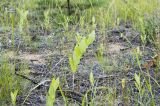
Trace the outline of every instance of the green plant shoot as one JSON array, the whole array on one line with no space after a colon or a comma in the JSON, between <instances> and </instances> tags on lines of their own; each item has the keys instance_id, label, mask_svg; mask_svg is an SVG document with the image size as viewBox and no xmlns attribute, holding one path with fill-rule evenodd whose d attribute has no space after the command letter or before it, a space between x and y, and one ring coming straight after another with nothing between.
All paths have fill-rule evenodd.
<instances>
[{"instance_id":1,"label":"green plant shoot","mask_svg":"<svg viewBox=\"0 0 160 106\"><path fill-rule=\"evenodd\" d=\"M55 102L56 91L59 86L59 78L55 79L53 78L48 92L46 98L46 106L53 106L54 100Z\"/></svg>"},{"instance_id":2,"label":"green plant shoot","mask_svg":"<svg viewBox=\"0 0 160 106\"><path fill-rule=\"evenodd\" d=\"M102 44L100 44L98 50L96 54L96 56L98 60L98 61L102 63L103 61L103 57L104 45Z\"/></svg>"},{"instance_id":3,"label":"green plant shoot","mask_svg":"<svg viewBox=\"0 0 160 106\"><path fill-rule=\"evenodd\" d=\"M11 92L11 101L13 106L16 106L16 99L18 92L18 90L13 91L15 92Z\"/></svg>"},{"instance_id":4,"label":"green plant shoot","mask_svg":"<svg viewBox=\"0 0 160 106\"><path fill-rule=\"evenodd\" d=\"M140 76L138 76L135 72L134 76L135 80L135 84L138 89L139 89L141 85L140 80Z\"/></svg>"},{"instance_id":5,"label":"green plant shoot","mask_svg":"<svg viewBox=\"0 0 160 106\"><path fill-rule=\"evenodd\" d=\"M45 11L44 12L44 17L45 17L44 21L44 25L46 29L50 29L51 28L50 23L50 16L49 18L50 9L49 9Z\"/></svg>"},{"instance_id":6,"label":"green plant shoot","mask_svg":"<svg viewBox=\"0 0 160 106\"><path fill-rule=\"evenodd\" d=\"M79 35L76 37L77 41L77 43L74 49L73 54L69 56L69 61L72 72L75 73L77 71L78 65L80 62L80 60L85 52L86 52L86 50L90 44L92 44L95 39L95 31L92 31L87 37L83 37Z\"/></svg>"},{"instance_id":7,"label":"green plant shoot","mask_svg":"<svg viewBox=\"0 0 160 106\"><path fill-rule=\"evenodd\" d=\"M19 22L19 29L21 33L23 30L23 28L25 24L27 21L27 16L29 12L28 10L20 9L17 8L17 10L19 14L20 19Z\"/></svg>"}]
</instances>

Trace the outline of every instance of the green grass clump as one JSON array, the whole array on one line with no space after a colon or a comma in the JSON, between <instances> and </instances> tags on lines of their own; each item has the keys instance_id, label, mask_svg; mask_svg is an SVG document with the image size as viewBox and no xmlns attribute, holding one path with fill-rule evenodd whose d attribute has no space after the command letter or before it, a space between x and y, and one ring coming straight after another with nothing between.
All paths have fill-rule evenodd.
<instances>
[{"instance_id":1,"label":"green grass clump","mask_svg":"<svg viewBox=\"0 0 160 106\"><path fill-rule=\"evenodd\" d=\"M20 81L21 83L20 79L21 78L19 78L13 73L15 73L15 69L14 71L15 67L14 64L12 64L9 62L8 55L5 55L4 53L1 53L0 58L0 65L1 63L0 68L0 105L6 105L4 104L9 105L11 102L10 93L13 91L17 90L21 90L21 86L22 88Z\"/></svg>"}]
</instances>

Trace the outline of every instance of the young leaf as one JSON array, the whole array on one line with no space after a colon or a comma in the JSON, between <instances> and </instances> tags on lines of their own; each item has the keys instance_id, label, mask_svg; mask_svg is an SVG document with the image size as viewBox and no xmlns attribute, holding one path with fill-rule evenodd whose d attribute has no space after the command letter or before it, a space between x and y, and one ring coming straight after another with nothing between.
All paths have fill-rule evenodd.
<instances>
[{"instance_id":1,"label":"young leaf","mask_svg":"<svg viewBox=\"0 0 160 106\"><path fill-rule=\"evenodd\" d=\"M48 93L46 97L47 97L46 100L46 106L53 106L54 100L55 102L56 91L59 85L59 78L56 79L56 81L53 77L49 90Z\"/></svg>"},{"instance_id":2,"label":"young leaf","mask_svg":"<svg viewBox=\"0 0 160 106\"><path fill-rule=\"evenodd\" d=\"M11 92L11 97L12 105L15 106L16 104L16 99L18 92L18 90L13 91L15 92Z\"/></svg>"},{"instance_id":3,"label":"young leaf","mask_svg":"<svg viewBox=\"0 0 160 106\"><path fill-rule=\"evenodd\" d=\"M76 39L77 43L79 43L83 37L81 35L77 34Z\"/></svg>"},{"instance_id":4,"label":"young leaf","mask_svg":"<svg viewBox=\"0 0 160 106\"><path fill-rule=\"evenodd\" d=\"M140 76L138 76L135 72L134 77L135 79L137 84L138 84L139 87L140 85Z\"/></svg>"},{"instance_id":5,"label":"young leaf","mask_svg":"<svg viewBox=\"0 0 160 106\"><path fill-rule=\"evenodd\" d=\"M95 39L95 31L92 31L88 36L87 41L87 45L90 45L92 42L93 44L93 42Z\"/></svg>"},{"instance_id":6,"label":"young leaf","mask_svg":"<svg viewBox=\"0 0 160 106\"><path fill-rule=\"evenodd\" d=\"M72 56L69 56L69 62L72 72L75 73L77 68L75 64L74 63Z\"/></svg>"},{"instance_id":7,"label":"young leaf","mask_svg":"<svg viewBox=\"0 0 160 106\"><path fill-rule=\"evenodd\" d=\"M95 24L95 17L92 17L92 23Z\"/></svg>"},{"instance_id":8,"label":"young leaf","mask_svg":"<svg viewBox=\"0 0 160 106\"><path fill-rule=\"evenodd\" d=\"M73 56L74 54L75 58L73 57L74 60L76 57L76 59L80 59L82 55L81 51L79 47L79 45L76 45L74 49Z\"/></svg>"},{"instance_id":9,"label":"young leaf","mask_svg":"<svg viewBox=\"0 0 160 106\"><path fill-rule=\"evenodd\" d=\"M95 31L92 31L92 33L88 35L87 39L86 37L83 37L79 35L76 37L77 43L75 47L72 55L70 56L69 57L69 61L72 72L75 73L77 69L78 65L80 62L80 60L85 52L86 52L87 47L95 40Z\"/></svg>"},{"instance_id":10,"label":"young leaf","mask_svg":"<svg viewBox=\"0 0 160 106\"><path fill-rule=\"evenodd\" d=\"M84 37L81 41L79 45L79 48L83 56L84 52L85 53L88 46L86 42L86 37Z\"/></svg>"}]
</instances>

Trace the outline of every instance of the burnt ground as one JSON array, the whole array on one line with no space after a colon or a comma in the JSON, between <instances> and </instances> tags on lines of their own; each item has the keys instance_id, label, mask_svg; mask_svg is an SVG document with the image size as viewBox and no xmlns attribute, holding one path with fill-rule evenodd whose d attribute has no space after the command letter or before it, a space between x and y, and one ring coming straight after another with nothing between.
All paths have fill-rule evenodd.
<instances>
[{"instance_id":1,"label":"burnt ground","mask_svg":"<svg viewBox=\"0 0 160 106\"><path fill-rule=\"evenodd\" d=\"M81 60L78 71L75 75L75 85L73 91L72 79L72 75L68 61L68 55L73 49L76 40L70 40L64 37L58 35L65 34L63 30L59 30L51 32L46 32L42 30L33 29L29 32L32 33L32 40L31 42L36 45L30 45L25 42L19 35L17 30L16 34L14 47L17 48L17 55L10 56L10 60L16 60L16 67L15 69L17 77L21 77L28 82L29 82L27 86L28 91L22 93L17 97L17 101L18 105L31 106L45 106L45 97L50 84L51 78L60 78L60 85L65 96L68 100L69 105L81 105L83 96L84 96L88 90L88 100L90 100L90 95L92 95L90 82L89 81L89 74L92 70L95 80L95 87L97 87L97 91L95 97L95 101L96 105L101 106L107 105L110 103L105 99L108 92L115 97L114 101L114 105L134 105L135 101L134 96L138 94L138 90L136 88L134 84L134 73L139 73L140 71L143 77L141 79L144 85L145 84L144 79L145 76L147 79L147 69L142 66L142 73L139 68L135 57L134 52L139 45L142 54L140 59L142 65L153 57L157 52L153 45L149 44L144 47L140 46L140 36L139 32L135 30L132 27L120 26L110 30L106 29L105 36L101 36L101 34L97 26L96 33L96 39L93 44L89 46L89 47ZM5 36L2 38L7 42L2 43L1 49L5 51L5 50L12 49L10 39L11 34L10 30L4 32L2 31L0 32L1 36L8 35L9 39L5 38ZM151 78L151 81L155 95L157 106L160 102L160 89L155 82ZM159 73L160 68L156 67L150 67L149 70L150 75L158 81L158 84L160 81L160 77L159 79L160 71ZM102 41L104 45L104 51L102 63L98 61L96 55L99 45ZM122 98L122 92L121 81L124 77L126 80L126 90L128 95L127 104ZM64 101L59 90L58 89L56 99L55 106L59 106L64 105ZM146 96L143 100L143 102L147 101L150 98ZM34 89L33 89L37 84L41 84ZM149 94L147 90L145 94ZM22 69L26 66L25 70ZM155 71L156 68L159 71ZM103 87L107 87L104 90ZM33 90L30 92L31 88Z\"/></svg>"}]
</instances>

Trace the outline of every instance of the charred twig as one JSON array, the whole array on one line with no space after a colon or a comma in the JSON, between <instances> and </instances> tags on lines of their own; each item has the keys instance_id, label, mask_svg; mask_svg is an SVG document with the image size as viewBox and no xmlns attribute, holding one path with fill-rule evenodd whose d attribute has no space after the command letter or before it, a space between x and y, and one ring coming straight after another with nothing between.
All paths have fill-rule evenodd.
<instances>
[{"instance_id":1,"label":"charred twig","mask_svg":"<svg viewBox=\"0 0 160 106\"><path fill-rule=\"evenodd\" d=\"M19 66L16 66L15 71L15 75L16 75L23 78L28 80L32 82L33 84L37 84L38 82L24 75L18 73L19 70L21 70L17 67Z\"/></svg>"},{"instance_id":2,"label":"charred twig","mask_svg":"<svg viewBox=\"0 0 160 106\"><path fill-rule=\"evenodd\" d=\"M104 75L106 76L95 77L95 79L102 79L111 78L115 78L119 76L120 75Z\"/></svg>"},{"instance_id":3,"label":"charred twig","mask_svg":"<svg viewBox=\"0 0 160 106\"><path fill-rule=\"evenodd\" d=\"M82 103L82 100L84 95L78 92L73 91L69 90L63 90L64 96L68 97L68 98L78 101L76 102ZM62 95L60 91L58 89L57 95L60 96Z\"/></svg>"},{"instance_id":4,"label":"charred twig","mask_svg":"<svg viewBox=\"0 0 160 106\"><path fill-rule=\"evenodd\" d=\"M18 74L20 73L15 72L15 76L16 75L23 78L28 80L32 82L33 84L37 84L37 81L34 80L24 75Z\"/></svg>"}]
</instances>

